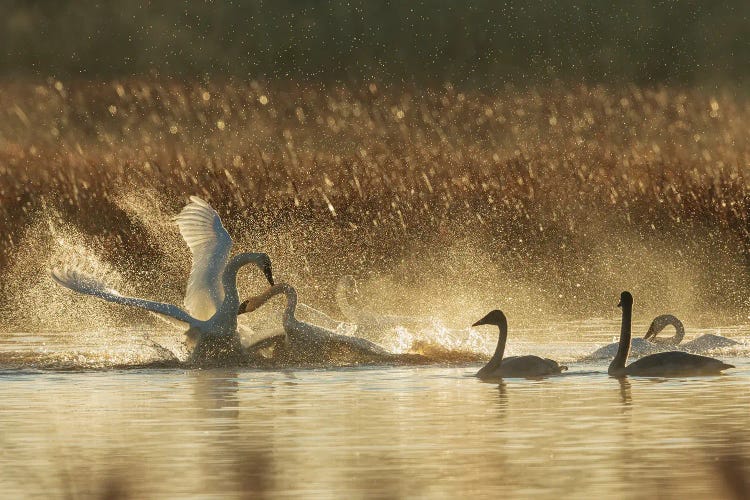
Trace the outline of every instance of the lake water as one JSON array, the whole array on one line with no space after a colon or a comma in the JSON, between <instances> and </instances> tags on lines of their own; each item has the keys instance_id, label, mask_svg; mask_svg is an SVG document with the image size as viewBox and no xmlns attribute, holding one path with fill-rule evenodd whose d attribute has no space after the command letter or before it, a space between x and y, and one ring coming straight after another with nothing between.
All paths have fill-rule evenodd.
<instances>
[{"instance_id":1,"label":"lake water","mask_svg":"<svg viewBox=\"0 0 750 500\"><path fill-rule=\"evenodd\" d=\"M238 498L280 497L285 498L404 498L521 497L550 498L731 497L724 477L726 463L750 464L750 443L747 425L750 412L750 362L746 356L747 327L731 327L721 332L743 342L741 348L719 357L738 366L723 376L668 379L632 378L622 381L606 376L607 362L581 363L574 360L612 337L580 334L575 342L510 341L511 351L553 355L571 366L566 375L542 380L509 379L501 383L485 383L471 377L480 364L290 370L146 368L91 369L99 365L122 364L126 352L138 362L149 361L148 342L135 342L140 333L130 330L94 346L92 334L5 334L0 347L4 367L0 375L0 493L7 498L91 497ZM488 333L488 350L495 338Z\"/></svg>"}]
</instances>

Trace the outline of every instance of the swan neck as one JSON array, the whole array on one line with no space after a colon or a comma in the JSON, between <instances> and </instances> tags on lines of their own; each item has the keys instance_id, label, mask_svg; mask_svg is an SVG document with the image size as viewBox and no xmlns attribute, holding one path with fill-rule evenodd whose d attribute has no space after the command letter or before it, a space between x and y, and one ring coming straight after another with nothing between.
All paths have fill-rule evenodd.
<instances>
[{"instance_id":1,"label":"swan neck","mask_svg":"<svg viewBox=\"0 0 750 500\"><path fill-rule=\"evenodd\" d=\"M494 367L499 367L501 364L503 358L507 340L507 322L502 322L496 326L498 326L499 330L498 340L495 351L488 365L492 365Z\"/></svg>"},{"instance_id":2,"label":"swan neck","mask_svg":"<svg viewBox=\"0 0 750 500\"><path fill-rule=\"evenodd\" d=\"M675 327L675 334L668 339L669 344L675 346L681 343L685 335L685 330L683 325L681 321L675 317L670 317L669 323Z\"/></svg>"},{"instance_id":3,"label":"swan neck","mask_svg":"<svg viewBox=\"0 0 750 500\"><path fill-rule=\"evenodd\" d=\"M679 345L684 338L685 330L681 321L676 317L672 315L664 315L656 317L650 326L646 336L652 343L668 345L674 346ZM655 338L667 325L672 325L675 329L675 333L673 336L666 338Z\"/></svg>"},{"instance_id":4,"label":"swan neck","mask_svg":"<svg viewBox=\"0 0 750 500\"><path fill-rule=\"evenodd\" d=\"M296 308L298 299L296 291L293 287L286 285L284 288L284 292L286 296L287 300L287 305L283 314L283 321L285 326L288 324L296 323L297 321L295 317Z\"/></svg>"},{"instance_id":5,"label":"swan neck","mask_svg":"<svg viewBox=\"0 0 750 500\"><path fill-rule=\"evenodd\" d=\"M285 328L297 322L295 315L297 303L298 300L296 290L291 286L285 283L280 283L270 287L262 293L247 300L253 304L249 311L255 311L272 298L280 294L284 294L288 302L283 314L283 321Z\"/></svg>"},{"instance_id":6,"label":"swan neck","mask_svg":"<svg viewBox=\"0 0 750 500\"><path fill-rule=\"evenodd\" d=\"M256 262L259 254L249 253L241 253L232 258L227 264L222 275L222 284L225 295L225 304L229 299L228 307L236 312L239 302L239 298L237 288L237 275L240 269L247 264Z\"/></svg>"},{"instance_id":7,"label":"swan neck","mask_svg":"<svg viewBox=\"0 0 750 500\"><path fill-rule=\"evenodd\" d=\"M625 367L630 349L632 330L632 304L622 304L622 315L620 339L617 352L612 362L611 363L608 371L610 375L614 375L621 374Z\"/></svg>"}]
</instances>

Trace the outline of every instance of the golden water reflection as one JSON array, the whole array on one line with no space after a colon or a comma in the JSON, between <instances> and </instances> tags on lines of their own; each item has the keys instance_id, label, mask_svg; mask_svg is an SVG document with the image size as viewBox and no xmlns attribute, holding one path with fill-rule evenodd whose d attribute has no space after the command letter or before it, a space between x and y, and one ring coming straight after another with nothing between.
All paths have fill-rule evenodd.
<instances>
[{"instance_id":1,"label":"golden water reflection","mask_svg":"<svg viewBox=\"0 0 750 500\"><path fill-rule=\"evenodd\" d=\"M510 379L500 384L487 384L466 376L473 368L370 368L276 372L217 370L141 370L73 373L4 372L0 382L1 488L11 498L57 491L77 497L100 496L116 487L135 496L158 495L173 497L214 494L245 496L265 492L300 497L453 497L457 495L586 496L720 495L722 483L714 462L726 450L750 460L750 449L744 439L750 400L750 362L732 360L739 368L724 377L660 380L633 378L621 381L606 376L606 366L572 366L570 375L538 381Z\"/></svg>"}]
</instances>

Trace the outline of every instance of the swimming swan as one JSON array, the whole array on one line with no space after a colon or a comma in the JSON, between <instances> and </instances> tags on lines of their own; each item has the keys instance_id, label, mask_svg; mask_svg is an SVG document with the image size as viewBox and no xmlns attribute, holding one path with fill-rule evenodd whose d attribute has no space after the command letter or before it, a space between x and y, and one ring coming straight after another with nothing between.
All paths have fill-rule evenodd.
<instances>
[{"instance_id":1,"label":"swimming swan","mask_svg":"<svg viewBox=\"0 0 750 500\"><path fill-rule=\"evenodd\" d=\"M390 353L380 346L365 339L337 334L324 328L296 319L295 314L298 297L295 289L285 282L271 287L261 294L245 301L240 305L238 314L254 311L276 295L284 294L288 302L283 314L283 323L287 345L279 346L278 338L268 339L252 346L249 350L260 349L273 345L283 351L281 357L293 362L312 363L341 363L364 362L393 361L399 359L397 355Z\"/></svg>"},{"instance_id":2,"label":"swimming swan","mask_svg":"<svg viewBox=\"0 0 750 500\"><path fill-rule=\"evenodd\" d=\"M620 339L618 350L608 369L609 375L620 377L627 375L662 377L677 376L704 375L720 374L724 370L734 366L713 358L677 351L671 351L654 354L644 357L625 367L630 347L633 297L629 292L623 291L618 306L622 308L622 319Z\"/></svg>"},{"instance_id":3,"label":"swimming swan","mask_svg":"<svg viewBox=\"0 0 750 500\"><path fill-rule=\"evenodd\" d=\"M229 259L232 240L224 227L218 214L202 199L194 196L175 219L193 257L193 263L186 291L185 304L187 311L175 305L125 296L93 277L72 268L53 269L52 277L57 283L79 293L91 295L110 302L137 307L173 318L188 325L187 338L195 344L191 357L193 361L216 359L230 355L242 355L242 349L237 332L237 317L239 302L236 279L239 268L252 263L262 270L270 284L274 285L270 258L265 253L241 253Z\"/></svg>"},{"instance_id":4,"label":"swimming swan","mask_svg":"<svg viewBox=\"0 0 750 500\"><path fill-rule=\"evenodd\" d=\"M717 349L726 348L740 343L719 335L706 334L687 342L681 343L686 333L682 322L676 317L670 314L656 316L644 337L632 339L630 352L631 356L639 357L664 351L666 347L675 347L679 350L695 353L701 353ZM620 343L613 343L602 347L591 354L582 359L587 361L612 358L616 353ZM658 334L668 325L674 326L676 335L666 338L657 338Z\"/></svg>"},{"instance_id":5,"label":"swimming swan","mask_svg":"<svg viewBox=\"0 0 750 500\"><path fill-rule=\"evenodd\" d=\"M514 356L503 359L507 338L507 320L503 312L499 310L493 310L471 326L475 327L481 325L495 325L499 327L499 337L495 352L490 361L481 369L477 372L476 376L485 379L490 379L508 377L521 377L530 378L558 374L567 369L567 367L559 364L553 360L532 355Z\"/></svg>"},{"instance_id":6,"label":"swimming swan","mask_svg":"<svg viewBox=\"0 0 750 500\"><path fill-rule=\"evenodd\" d=\"M732 346L739 345L739 342L730 339L723 336L712 334L705 334L686 343L681 344L680 348L693 353L705 352L717 349L727 348Z\"/></svg>"},{"instance_id":7,"label":"swimming swan","mask_svg":"<svg viewBox=\"0 0 750 500\"><path fill-rule=\"evenodd\" d=\"M670 314L666 314L655 317L644 337L632 339L630 354L634 356L638 357L663 351L667 346L676 346L681 342L684 337L685 331L683 324L678 318ZM616 353L620 343L611 343L600 348L581 359L586 361L604 359L611 359ZM675 326L675 333L672 337L664 338L657 338L657 336L663 329L670 325Z\"/></svg>"},{"instance_id":8,"label":"swimming swan","mask_svg":"<svg viewBox=\"0 0 750 500\"><path fill-rule=\"evenodd\" d=\"M719 335L711 334L705 334L690 341L681 343L686 331L681 321L675 317L670 315L664 315L656 318L649 329L649 330L643 338L652 342L667 345L679 346L679 350L684 350L688 352L697 353L738 345L738 342ZM676 329L676 333L673 337L665 339L656 339L655 337L658 333L667 324L673 324ZM654 323L661 318L668 318L667 323L656 330ZM633 347L631 344L631 353Z\"/></svg>"}]
</instances>

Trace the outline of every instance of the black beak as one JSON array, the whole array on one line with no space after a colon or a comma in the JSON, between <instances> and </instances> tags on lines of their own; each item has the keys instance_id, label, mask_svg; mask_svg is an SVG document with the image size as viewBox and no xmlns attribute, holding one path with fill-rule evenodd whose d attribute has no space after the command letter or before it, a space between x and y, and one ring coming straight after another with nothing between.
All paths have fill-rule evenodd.
<instances>
[{"instance_id":1,"label":"black beak","mask_svg":"<svg viewBox=\"0 0 750 500\"><path fill-rule=\"evenodd\" d=\"M271 286L274 286L274 282L271 265L269 264L268 266L264 267L263 271L268 281Z\"/></svg>"},{"instance_id":2,"label":"black beak","mask_svg":"<svg viewBox=\"0 0 750 500\"><path fill-rule=\"evenodd\" d=\"M237 314L238 316L247 312L247 307L249 300L246 300L239 305Z\"/></svg>"},{"instance_id":3,"label":"black beak","mask_svg":"<svg viewBox=\"0 0 750 500\"><path fill-rule=\"evenodd\" d=\"M618 303L617 307L622 307L622 302L621 299Z\"/></svg>"},{"instance_id":4,"label":"black beak","mask_svg":"<svg viewBox=\"0 0 750 500\"><path fill-rule=\"evenodd\" d=\"M479 326L484 324L482 320L479 320L470 326L474 327Z\"/></svg>"}]
</instances>

